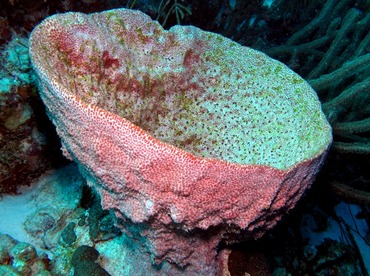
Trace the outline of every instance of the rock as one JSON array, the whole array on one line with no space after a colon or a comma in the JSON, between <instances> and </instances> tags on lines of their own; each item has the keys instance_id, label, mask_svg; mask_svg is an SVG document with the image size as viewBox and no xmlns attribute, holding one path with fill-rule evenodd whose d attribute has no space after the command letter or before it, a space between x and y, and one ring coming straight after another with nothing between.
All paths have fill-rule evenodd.
<instances>
[{"instance_id":1,"label":"rock","mask_svg":"<svg viewBox=\"0 0 370 276\"><path fill-rule=\"evenodd\" d=\"M36 260L34 264L32 266L32 270L33 274L31 275L43 276L47 276L51 275L50 271L49 270L49 263L50 261L47 256L40 256L38 260Z\"/></svg>"},{"instance_id":2,"label":"rock","mask_svg":"<svg viewBox=\"0 0 370 276\"><path fill-rule=\"evenodd\" d=\"M36 76L32 69L28 51L28 38L14 35L12 40L10 41L0 49L1 62L0 73L0 153L0 194L17 194L18 186L28 186L32 183L47 170L61 164L66 161L59 152L60 143L51 123L47 118L44 107L39 96L36 92ZM1 43L1 33L5 31L3 28L8 21L0 17L0 45Z\"/></svg>"},{"instance_id":3,"label":"rock","mask_svg":"<svg viewBox=\"0 0 370 276\"><path fill-rule=\"evenodd\" d=\"M56 224L56 220L53 215L54 215L52 211L50 211L50 209L45 208L41 209L41 208L31 214L27 216L27 217L24 223L24 228L28 234L32 236L33 237L44 236L46 232L54 228Z\"/></svg>"},{"instance_id":4,"label":"rock","mask_svg":"<svg viewBox=\"0 0 370 276\"><path fill-rule=\"evenodd\" d=\"M0 245L0 264L5 264L10 262L10 257L7 250L4 247Z\"/></svg>"},{"instance_id":5,"label":"rock","mask_svg":"<svg viewBox=\"0 0 370 276\"><path fill-rule=\"evenodd\" d=\"M76 224L75 222L70 222L63 230L61 234L61 237L63 240L67 245L71 245L76 241L77 237L74 231Z\"/></svg>"},{"instance_id":6,"label":"rock","mask_svg":"<svg viewBox=\"0 0 370 276\"><path fill-rule=\"evenodd\" d=\"M224 265L218 259L216 249L221 242L232 243L244 238L258 238L274 225L296 202L313 181L325 157L332 140L331 129L323 113L316 94L306 82L284 65L257 51L242 46L217 34L206 32L191 26L174 26L168 31L139 11L120 9L87 15L78 13L59 14L46 19L32 32L30 42L30 57L40 81L41 95L62 142L62 149L65 156L77 163L88 184L97 189L101 196L103 208L116 211L118 225L140 246L143 256L149 253L147 261L154 264L152 273L213 275Z\"/></svg>"},{"instance_id":7,"label":"rock","mask_svg":"<svg viewBox=\"0 0 370 276\"><path fill-rule=\"evenodd\" d=\"M12 261L11 260L10 252L12 249L18 242L10 236L6 234L0 234L0 264L8 264ZM1 272L0 274L1 276Z\"/></svg>"},{"instance_id":8,"label":"rock","mask_svg":"<svg viewBox=\"0 0 370 276\"><path fill-rule=\"evenodd\" d=\"M96 276L107 276L111 275L107 272L98 264L96 262L99 256L99 252L94 248L89 246L83 245L78 247L74 253L72 257L72 264L74 268L74 276L83 276L87 275Z\"/></svg>"},{"instance_id":9,"label":"rock","mask_svg":"<svg viewBox=\"0 0 370 276\"><path fill-rule=\"evenodd\" d=\"M32 275L32 270L31 266L24 261L16 259L14 259L12 263L12 267L16 269L21 275L28 275L26 276Z\"/></svg>"},{"instance_id":10,"label":"rock","mask_svg":"<svg viewBox=\"0 0 370 276\"><path fill-rule=\"evenodd\" d=\"M3 252L6 252L6 254L10 254L9 253L12 249L18 242L9 235L7 234L0 234L0 247L1 247Z\"/></svg>"},{"instance_id":11,"label":"rock","mask_svg":"<svg viewBox=\"0 0 370 276\"><path fill-rule=\"evenodd\" d=\"M22 261L23 261L28 264L31 265L33 264L37 257L37 254L35 248L30 244L25 242L21 242L14 246L10 252L10 256L15 259Z\"/></svg>"},{"instance_id":12,"label":"rock","mask_svg":"<svg viewBox=\"0 0 370 276\"><path fill-rule=\"evenodd\" d=\"M0 275L7 276L21 276L21 274L13 267L9 265L0 265Z\"/></svg>"}]
</instances>

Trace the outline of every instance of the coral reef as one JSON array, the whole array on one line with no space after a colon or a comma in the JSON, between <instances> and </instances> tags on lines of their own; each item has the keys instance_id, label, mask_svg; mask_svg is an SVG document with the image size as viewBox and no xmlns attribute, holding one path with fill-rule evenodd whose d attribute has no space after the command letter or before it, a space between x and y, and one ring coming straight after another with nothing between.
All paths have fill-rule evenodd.
<instances>
[{"instance_id":1,"label":"coral reef","mask_svg":"<svg viewBox=\"0 0 370 276\"><path fill-rule=\"evenodd\" d=\"M131 8L139 9L148 14L154 19L158 20L164 25L172 26L176 24L189 22L191 14L192 7L198 4L188 0L97 0L85 0L81 1L67 0L56 1L52 0L36 0L31 3L25 0L4 0L0 5L0 45L10 41L12 32L22 36L28 35L37 24L45 18L54 14L72 11L88 13L123 7L133 9Z\"/></svg>"},{"instance_id":2,"label":"coral reef","mask_svg":"<svg viewBox=\"0 0 370 276\"><path fill-rule=\"evenodd\" d=\"M252 7L241 10L233 9L227 1L214 1L215 5L204 17L196 16L203 21L194 21L196 24L225 35L240 43L261 51L283 62L309 82L316 91L323 105L323 110L332 126L334 138L333 150L329 156L327 171L331 176L328 181L333 189L342 198L353 202L370 204L369 178L366 172L368 155L370 151L370 108L370 97L368 92L370 72L369 64L370 30L370 5L368 1L342 0L321 1L317 0L309 1L301 0L297 1L281 0L276 0L266 7L257 3ZM361 177L343 180L343 175L353 175L353 169L361 164ZM235 0L235 6L246 6L249 2Z\"/></svg>"},{"instance_id":3,"label":"coral reef","mask_svg":"<svg viewBox=\"0 0 370 276\"><path fill-rule=\"evenodd\" d=\"M49 264L50 260L48 258L45 254L38 255L35 248L31 244L23 242L19 242L14 239L8 235L0 234L0 275L38 275L47 276L51 275L49 271Z\"/></svg>"},{"instance_id":4,"label":"coral reef","mask_svg":"<svg viewBox=\"0 0 370 276\"><path fill-rule=\"evenodd\" d=\"M333 189L341 197L353 202L370 204L369 178L362 173L362 178L343 179L344 170L350 172L355 165L359 165L358 160L366 159L370 151L370 94L368 90L370 83L370 55L369 51L370 43L370 5L364 1L338 0L332 0L324 3L317 1L310 2L310 12L305 13L306 18L297 24L299 28L285 41L283 45L265 49L266 53L286 63L306 79L317 92L323 104L323 110L332 126L334 135L333 152L329 163L331 176L330 184ZM368 162L364 161L362 166L364 171ZM342 160L347 160L347 164L343 164ZM321 12L315 13L315 9Z\"/></svg>"},{"instance_id":5,"label":"coral reef","mask_svg":"<svg viewBox=\"0 0 370 276\"><path fill-rule=\"evenodd\" d=\"M4 45L5 44L10 41L12 37L11 34L11 30L8 21L5 17L1 17L0 15L0 46Z\"/></svg>"},{"instance_id":6,"label":"coral reef","mask_svg":"<svg viewBox=\"0 0 370 276\"><path fill-rule=\"evenodd\" d=\"M116 276L133 275L146 275L149 270L136 241L123 234L107 233L106 221L112 221L112 214L107 215L95 222L94 213L105 213L100 206L100 198L87 187L82 180L74 163L65 168L54 171L41 180L36 189L30 191L34 194L30 197L42 214L50 208L57 208L63 216L59 218L54 215L54 223L53 228L42 226L44 234L37 235L33 241L23 242L25 249L30 248L31 255L33 250L29 243L37 245L36 249L45 266L43 273L47 275L71 275L75 272L71 262L77 249L82 246L87 248L96 256L98 250L99 254L98 259L93 261L92 267L99 266L112 275ZM341 271L347 275L366 275L360 266L360 259L353 245L343 242L343 236L347 240L349 235L348 226L354 237L362 227L361 224L346 226L341 229L339 233L333 233L330 229L330 215L323 210L332 213L332 198L321 190L317 191L320 186L315 186L291 213L275 228L262 238L255 241L237 244L226 250L221 250L225 266L221 271L235 275L253 274L262 275L269 275L281 273L296 275ZM5 274L20 275L15 267L11 267L11 257L9 253L18 242L7 235L2 235L0 241L0 273ZM302 224L311 229L319 236L326 235L331 239L317 243L308 242L307 236L302 236ZM3 213L7 208L1 205L0 220L8 222L0 231L14 229L16 225L10 225L9 217ZM103 240L90 237L90 227L94 227L101 224L98 236L104 236ZM31 208L30 204L20 199L23 195L12 196L17 204ZM355 208L353 215L358 218L356 223L360 223L361 217L366 217L366 213L358 214ZM27 229L34 228L34 232L40 231L40 224L29 225ZM69 244L63 239L67 236L72 237ZM133 260L139 261L139 266L132 266ZM17 221L22 220L22 215L17 214ZM28 215L23 225L29 224ZM320 210L317 205L318 200L322 205ZM41 251L45 252L52 260L48 259ZM341 224L346 224L340 217ZM16 239L24 239L25 235ZM92 206L95 211L89 211Z\"/></svg>"},{"instance_id":7,"label":"coral reef","mask_svg":"<svg viewBox=\"0 0 370 276\"><path fill-rule=\"evenodd\" d=\"M160 24L165 27L171 15L175 15L176 21L177 24L181 24L181 23L185 16L191 15L191 10L184 2L184 0L162 0L159 5L158 7L157 16L156 20L162 23Z\"/></svg>"},{"instance_id":8,"label":"coral reef","mask_svg":"<svg viewBox=\"0 0 370 276\"><path fill-rule=\"evenodd\" d=\"M102 10L110 6L109 1L103 0L92 0L80 1L64 0L60 1L46 0L36 0L31 3L31 2L24 0L4 0L0 5L0 15L7 19L7 23L11 28L15 32L19 35L23 35L27 34L43 19L50 15L60 12L64 12L72 10L90 12Z\"/></svg>"},{"instance_id":9,"label":"coral reef","mask_svg":"<svg viewBox=\"0 0 370 276\"><path fill-rule=\"evenodd\" d=\"M24 0L9 0L0 3L0 38L1 52L0 77L1 91L7 93L0 93L0 193L18 193L20 185L29 185L48 168L58 163L52 158L60 156L55 134L51 133L52 127L45 117L43 108L34 85L34 77L27 54L28 42L25 37L39 21L52 14L71 10L89 12L116 7L138 8L169 28L178 23L194 25L227 36L240 43L262 51L283 62L310 82L324 104L324 111L334 130L334 146L325 165L324 171L311 199L314 205L321 196L327 204L329 191L324 191L328 183L340 198L361 204L363 212L352 216L366 218L369 225L369 185L369 95L368 91L369 65L369 0L294 1L285 0L265 1L220 0L202 1L143 0L115 1L94 0L74 1L35 0L31 3ZM135 267L130 265L143 258L141 245L146 243L141 234L149 229L147 224L140 224L144 229L139 229L128 220L118 222L126 225L125 233L121 234L113 224L115 214L103 210L100 205L100 198L84 186L80 204L73 212L64 210L63 203L50 196L55 193L61 195L63 190L50 190L40 194L41 202L48 198L53 204L53 208L39 205L38 211L27 216L24 225L27 235L36 241L31 243L55 257L52 262L42 257L45 262L41 275L65 275L74 273L71 261L77 248L87 246L100 252L100 257L92 265L100 266L113 275L119 270L120 275L145 274L152 269L139 261ZM360 227L347 225L342 218L338 218L342 233L336 241L328 240L320 245L313 245L295 233L300 226L295 225L297 221L312 225L317 233L327 231L329 214L324 216L304 200L308 214L316 217L314 222L305 216L298 218L289 214L290 221L258 241L255 248L252 241L231 248L223 243L218 246L221 272L239 275L261 273L269 275L303 274L338 273L349 275L366 275L361 254L348 236L358 234ZM19 261L18 271L11 263L10 251L18 242L12 239L15 243L0 252L0 275L19 275L23 266L25 274L29 272L29 266ZM15 228L7 216L2 216L0 221L6 221L6 228ZM62 170L58 177L73 175L77 172ZM22 243L24 248L32 254L33 250L29 243ZM184 10L174 10L176 2L185 6ZM162 263L155 268L166 272L166 263ZM79 202L80 196L70 192L70 198ZM23 201L17 201L13 209L25 205ZM228 235L224 241L233 243L234 237ZM187 236L199 234L196 229L188 232ZM331 202L326 211L330 213L335 204ZM234 240L244 238L246 234L242 232ZM52 187L56 180L45 184ZM78 184L74 189L81 193ZM55 206L61 212L53 212ZM70 184L75 180L67 177Z\"/></svg>"},{"instance_id":10,"label":"coral reef","mask_svg":"<svg viewBox=\"0 0 370 276\"><path fill-rule=\"evenodd\" d=\"M160 267L165 260L178 266L170 268L175 274L184 269L187 273L217 273L217 246L221 240L232 243L242 233L249 237L258 237L274 225L284 213L292 207L315 177L331 141L331 130L322 112L316 95L304 81L282 64L269 58L261 53L241 46L221 36L192 27L175 27L166 32L158 24L139 12L120 9L89 15L71 13L49 17L31 35L30 52L33 63L41 82L43 100L62 140L64 155L77 162L88 183L100 192L104 208L114 208L120 226L134 239L139 239L143 254L149 251L153 262Z\"/></svg>"},{"instance_id":11,"label":"coral reef","mask_svg":"<svg viewBox=\"0 0 370 276\"><path fill-rule=\"evenodd\" d=\"M287 40L284 46L271 48L266 51L269 55L284 61L291 66L295 66L296 71L306 78L318 93L323 102L323 109L333 127L336 140L333 145L334 149L342 151L363 153L370 152L369 141L360 135L369 131L370 127L368 115L369 93L365 92L369 84L369 66L370 56L367 49L370 45L370 15L354 7L348 8L349 1L342 1L332 0L326 2L322 8L320 13Z\"/></svg>"},{"instance_id":12,"label":"coral reef","mask_svg":"<svg viewBox=\"0 0 370 276\"><path fill-rule=\"evenodd\" d=\"M28 39L21 37L16 37L7 43L2 52L2 56L0 60L0 93L10 93L13 87L23 87L32 86L35 81L35 75L31 67L28 52Z\"/></svg>"},{"instance_id":13,"label":"coral reef","mask_svg":"<svg viewBox=\"0 0 370 276\"><path fill-rule=\"evenodd\" d=\"M23 185L30 185L32 181L53 166L63 163L63 159L58 152L60 146L55 131L45 115L45 110L37 92L35 85L35 76L30 64L28 52L28 39L19 37L16 37L7 43L1 53L0 64L0 178L0 195L6 193L17 193L18 188Z\"/></svg>"},{"instance_id":14,"label":"coral reef","mask_svg":"<svg viewBox=\"0 0 370 276\"><path fill-rule=\"evenodd\" d=\"M22 190L22 195L5 195L0 204L2 212L0 216L3 223L0 227L0 233L8 233L0 236L0 275L7 275L4 271L13 271L17 276L20 270L24 271L23 275L67 275L71 273L83 273L84 269L88 269L84 264L78 265L78 258L74 254L79 247L84 246L98 250L104 250L103 255L105 259L112 259L106 246L117 247L116 255L121 256L118 252L126 252L125 243L122 243L121 234L114 225L114 214L101 209L100 198L92 193L79 173L76 164L71 164L58 170L50 171L39 180L36 186ZM108 261L99 258L99 262L111 272L117 268L108 265ZM46 266L42 267L34 260L41 260ZM98 263L89 265L91 269L99 266ZM41 267L44 271L40 274L35 273L38 268L41 272ZM23 241L20 243L9 236L9 235ZM102 214L95 217L96 212ZM121 244L119 248L114 242ZM33 272L29 274L30 266ZM35 249L38 253L35 258ZM77 270L72 266L78 266ZM90 237L90 233L95 234ZM75 259L74 263L70 262Z\"/></svg>"},{"instance_id":15,"label":"coral reef","mask_svg":"<svg viewBox=\"0 0 370 276\"><path fill-rule=\"evenodd\" d=\"M111 274L107 272L98 264L96 262L99 256L99 252L94 248L89 246L84 245L77 248L73 254L71 262L74 268L74 276L83 276L87 275L96 276L106 276Z\"/></svg>"}]
</instances>

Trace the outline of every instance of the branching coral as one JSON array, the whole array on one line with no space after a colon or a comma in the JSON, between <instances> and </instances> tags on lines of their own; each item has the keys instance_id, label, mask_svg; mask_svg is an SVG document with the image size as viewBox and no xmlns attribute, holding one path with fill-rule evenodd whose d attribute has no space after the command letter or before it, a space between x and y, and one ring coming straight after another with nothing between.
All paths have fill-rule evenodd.
<instances>
[{"instance_id":1,"label":"branching coral","mask_svg":"<svg viewBox=\"0 0 370 276\"><path fill-rule=\"evenodd\" d=\"M258 3L251 8L243 1L235 0L235 6L239 8L234 10L225 3L219 9L218 14L210 28L226 35L243 44L262 51L283 62L306 79L317 92L322 103L323 110L332 126L334 135L333 154L342 156L340 160L332 160L337 163L336 168L330 168L338 171L338 161L342 162L350 156L352 161L347 161L347 169L358 156L370 154L370 12L370 5L369 1L337 0L321 1L317 0L307 1L303 0L299 1L278 0L273 2L270 6L261 7ZM337 186L339 179L332 183L338 193L352 195L356 192L359 196L351 196L352 199L365 199L370 203L370 193L365 192L368 188L358 190L353 187L352 180ZM364 176L361 181L363 187L369 184L369 180ZM348 192L343 192L344 186L348 186Z\"/></svg>"},{"instance_id":2,"label":"branching coral","mask_svg":"<svg viewBox=\"0 0 370 276\"><path fill-rule=\"evenodd\" d=\"M157 17L156 20L158 20L162 19L161 25L165 27L171 15L175 15L177 24L180 24L182 19L187 15L191 15L192 13L190 7L185 4L183 0L162 0L159 5L157 13Z\"/></svg>"},{"instance_id":3,"label":"branching coral","mask_svg":"<svg viewBox=\"0 0 370 276\"><path fill-rule=\"evenodd\" d=\"M370 101L369 85L370 81L370 53L368 53L370 45L370 14L363 13L355 8L348 9L349 1L330 0L322 7L321 12L300 30L292 35L287 41L285 45L272 48L266 51L269 55L285 61L292 66L299 64L295 69L304 76L318 93L323 103L323 109L333 127L335 138L333 148L342 151L360 153L370 153L370 141L367 135L370 130L370 109L369 105Z\"/></svg>"},{"instance_id":4,"label":"branching coral","mask_svg":"<svg viewBox=\"0 0 370 276\"><path fill-rule=\"evenodd\" d=\"M333 150L341 154L370 154L370 13L366 12L370 7L350 0L330 0L322 4L317 1L316 6L321 10L316 14L311 14L311 18L294 33L289 38L284 45L275 47L265 50L269 55L283 61L308 80L311 85L317 92L323 104L323 110L332 126L334 134ZM341 183L335 181L331 184L340 195L346 194L359 202L370 202L370 193L353 188L350 183Z\"/></svg>"},{"instance_id":5,"label":"branching coral","mask_svg":"<svg viewBox=\"0 0 370 276\"><path fill-rule=\"evenodd\" d=\"M338 162L344 163L343 160L351 158L346 167L351 167L354 159L358 156L370 154L370 12L370 5L369 1L338 0L318 1L320 0L294 2L286 0L274 1L271 6L262 8L255 4L254 9L249 8L242 12L233 10L226 5L221 7L211 29L219 25L226 26L227 31L221 27L216 30L232 37L241 43L262 51L286 64L306 79L317 92L322 103L323 110L332 126L334 136L333 153L343 157L339 160L333 160L337 165L330 169L338 170ZM354 189L353 181L347 181L340 186L335 184L344 179L333 181L332 185L340 195L352 195L352 199L362 199L356 202L364 202L364 197L370 203L370 193L365 192L369 188L364 188L369 182L365 176L361 179L363 189ZM236 1L236 6L241 7L243 1ZM343 193L345 186L349 189Z\"/></svg>"}]
</instances>

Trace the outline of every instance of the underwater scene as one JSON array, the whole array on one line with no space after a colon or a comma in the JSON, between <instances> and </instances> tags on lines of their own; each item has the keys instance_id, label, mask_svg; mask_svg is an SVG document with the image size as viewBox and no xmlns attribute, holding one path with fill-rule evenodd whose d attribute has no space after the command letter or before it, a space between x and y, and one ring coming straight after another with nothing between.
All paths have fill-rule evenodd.
<instances>
[{"instance_id":1,"label":"underwater scene","mask_svg":"<svg viewBox=\"0 0 370 276\"><path fill-rule=\"evenodd\" d=\"M370 275L370 0L364 0L127 0L0 0L0 276L40 276L213 275L233 276Z\"/></svg>"}]
</instances>

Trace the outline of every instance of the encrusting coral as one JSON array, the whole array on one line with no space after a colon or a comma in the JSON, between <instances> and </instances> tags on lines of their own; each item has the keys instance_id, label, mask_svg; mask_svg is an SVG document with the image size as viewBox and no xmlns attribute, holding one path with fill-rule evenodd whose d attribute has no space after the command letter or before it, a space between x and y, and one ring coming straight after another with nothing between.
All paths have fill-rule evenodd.
<instances>
[{"instance_id":1,"label":"encrusting coral","mask_svg":"<svg viewBox=\"0 0 370 276\"><path fill-rule=\"evenodd\" d=\"M42 99L61 139L65 156L77 162L88 183L100 192L104 209L112 208L116 213L120 227L140 243L143 253L149 252L152 262L173 275L181 271L190 274L212 275L223 269L225 261L216 249L221 241L232 242L243 237L259 237L276 223L287 210L291 209L314 178L325 156L332 139L330 127L323 114L316 94L305 81L282 64L257 51L242 46L217 34L206 32L191 26L174 26L167 32L157 23L141 12L122 9L88 15L77 13L59 14L46 19L32 32L30 40L30 56L40 81ZM158 267L153 267L152 273L158 273Z\"/></svg>"}]
</instances>

